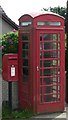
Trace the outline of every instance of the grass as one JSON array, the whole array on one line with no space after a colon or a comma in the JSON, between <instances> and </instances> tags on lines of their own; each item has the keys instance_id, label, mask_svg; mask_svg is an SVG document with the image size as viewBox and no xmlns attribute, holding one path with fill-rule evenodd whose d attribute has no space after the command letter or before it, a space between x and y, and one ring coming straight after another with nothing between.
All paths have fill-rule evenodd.
<instances>
[{"instance_id":1,"label":"grass","mask_svg":"<svg viewBox=\"0 0 68 120\"><path fill-rule=\"evenodd\" d=\"M3 105L2 110L2 119L9 119L13 118L11 119L24 118L30 118L34 115L33 114L32 112L27 110L28 109L22 110L12 110L11 112L8 105Z\"/></svg>"},{"instance_id":2,"label":"grass","mask_svg":"<svg viewBox=\"0 0 68 120\"><path fill-rule=\"evenodd\" d=\"M21 110L23 111L13 111L12 113L12 117L15 118L29 118L33 116L31 115L33 115L31 111L25 110Z\"/></svg>"}]
</instances>

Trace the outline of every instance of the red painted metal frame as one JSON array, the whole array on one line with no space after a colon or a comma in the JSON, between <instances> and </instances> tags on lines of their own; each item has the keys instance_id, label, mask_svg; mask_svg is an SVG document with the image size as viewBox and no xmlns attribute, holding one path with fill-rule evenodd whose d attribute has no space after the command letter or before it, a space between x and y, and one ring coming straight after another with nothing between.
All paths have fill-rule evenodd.
<instances>
[{"instance_id":1,"label":"red painted metal frame","mask_svg":"<svg viewBox=\"0 0 68 120\"><path fill-rule=\"evenodd\" d=\"M19 62L18 61L19 67L19 82L18 80L19 88L19 102L20 108L27 108L31 110L36 113L50 112L63 111L65 106L64 102L65 100L65 58L64 37L64 20L63 18L59 16L54 14L47 13L45 14L29 15L24 15L20 17L19 22L19 44L18 48L19 48L18 54ZM40 103L40 43L39 36L40 38L40 33L44 34L45 33L59 33L60 35L61 40L60 41L60 73L61 82L60 83L60 101L58 102L52 102ZM23 78L22 66L23 62L22 55L22 45L23 43L22 38L22 34L25 34L23 33L28 33L29 35L29 42L28 59L28 67L29 73L28 80L27 82L23 82L22 78ZM39 21L59 21L61 22L61 26L37 26L37 22ZM23 21L32 21L32 24L26 27L21 26L21 22ZM52 58L48 58L50 61L51 59L54 60ZM53 58L56 60L59 58ZM44 76L41 77L44 78ZM52 77L51 75L50 77ZM27 98L26 96L27 94ZM44 88L43 89L44 91Z\"/></svg>"},{"instance_id":2,"label":"red painted metal frame","mask_svg":"<svg viewBox=\"0 0 68 120\"><path fill-rule=\"evenodd\" d=\"M40 33L57 33L55 34L60 33L61 38L60 39L60 43L61 47L60 52L61 53L60 58L60 79L61 77L60 82L60 88L61 86L60 91L60 95L61 97L59 102L55 101L57 102L48 102L40 104L40 70L37 72L37 109L36 107L37 112L42 112L43 111L48 112L61 111L62 110L63 112L65 105L64 104L65 98L64 100L65 96L65 61L64 63L65 59L64 61L65 55L65 53L64 48L65 50L64 45L64 31L60 30L61 31L57 30L50 30L52 31L46 30L37 30L36 34L37 32L37 45L36 43L37 47L36 45L37 49L37 60L36 58L37 62L37 66L39 66L39 70L40 68L40 58L39 57L40 51L39 47L40 49L40 44L38 43L40 43L39 39ZM57 59L59 58L49 58L49 60L52 59L50 60ZM43 77L44 79L44 76ZM59 84L58 85L59 87Z\"/></svg>"}]
</instances>

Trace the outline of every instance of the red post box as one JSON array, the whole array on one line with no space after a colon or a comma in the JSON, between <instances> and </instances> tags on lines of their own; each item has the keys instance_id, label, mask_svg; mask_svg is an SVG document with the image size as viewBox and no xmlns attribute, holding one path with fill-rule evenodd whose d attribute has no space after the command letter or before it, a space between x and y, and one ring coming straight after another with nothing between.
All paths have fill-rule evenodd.
<instances>
[{"instance_id":1,"label":"red post box","mask_svg":"<svg viewBox=\"0 0 68 120\"><path fill-rule=\"evenodd\" d=\"M18 55L16 54L5 54L3 57L2 68L3 72L2 70L3 79L9 82L12 81L17 81L18 79Z\"/></svg>"}]
</instances>

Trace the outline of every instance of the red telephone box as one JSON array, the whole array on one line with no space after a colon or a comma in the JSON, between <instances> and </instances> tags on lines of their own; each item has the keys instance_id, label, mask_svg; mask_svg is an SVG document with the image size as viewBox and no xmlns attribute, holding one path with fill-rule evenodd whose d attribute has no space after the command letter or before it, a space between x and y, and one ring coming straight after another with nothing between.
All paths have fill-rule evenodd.
<instances>
[{"instance_id":1,"label":"red telephone box","mask_svg":"<svg viewBox=\"0 0 68 120\"><path fill-rule=\"evenodd\" d=\"M20 17L19 20L19 62L19 102L20 108L27 108L31 110L36 113L51 112L62 111L64 110L65 94L65 54L64 31L64 18L56 14L48 12L40 12L42 13L30 14L26 14Z\"/></svg>"}]
</instances>

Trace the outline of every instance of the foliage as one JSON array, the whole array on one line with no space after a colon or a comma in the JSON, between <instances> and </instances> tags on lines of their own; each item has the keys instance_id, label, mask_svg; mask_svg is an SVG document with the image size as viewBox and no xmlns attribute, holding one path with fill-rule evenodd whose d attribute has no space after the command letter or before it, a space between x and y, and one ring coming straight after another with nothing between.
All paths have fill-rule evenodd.
<instances>
[{"instance_id":1,"label":"foliage","mask_svg":"<svg viewBox=\"0 0 68 120\"><path fill-rule=\"evenodd\" d=\"M20 110L12 110L10 113L9 104L8 103L6 104L7 103L3 104L2 111L2 118L5 119L14 119L21 118L21 119L26 118L30 118L34 115L33 114L32 112L27 110L28 109Z\"/></svg>"},{"instance_id":2,"label":"foliage","mask_svg":"<svg viewBox=\"0 0 68 120\"><path fill-rule=\"evenodd\" d=\"M2 118L10 118L9 113L9 107L7 103L4 103L4 100L3 102L4 104L2 106Z\"/></svg>"},{"instance_id":3,"label":"foliage","mask_svg":"<svg viewBox=\"0 0 68 120\"><path fill-rule=\"evenodd\" d=\"M16 31L12 31L12 32L4 34L2 38L2 45L0 44L1 45L0 49L2 49L2 55L6 54L7 53L17 53L18 51L18 32Z\"/></svg>"},{"instance_id":4,"label":"foliage","mask_svg":"<svg viewBox=\"0 0 68 120\"><path fill-rule=\"evenodd\" d=\"M31 111L25 110L16 110L11 112L11 114L10 114L8 109L6 109L8 108L4 109L2 114L2 118L7 119L5 118L9 119L8 118L18 119L16 118L22 118L20 119L25 118L29 118L33 116L33 113Z\"/></svg>"},{"instance_id":5,"label":"foliage","mask_svg":"<svg viewBox=\"0 0 68 120\"><path fill-rule=\"evenodd\" d=\"M44 8L43 9L43 10L48 11L50 11L58 14L64 17L65 19L66 17L66 8L64 7L57 6L59 7L53 7L55 8L49 7L48 9Z\"/></svg>"},{"instance_id":6,"label":"foliage","mask_svg":"<svg viewBox=\"0 0 68 120\"><path fill-rule=\"evenodd\" d=\"M25 109L26 110L17 110L12 112L12 118L29 118L33 116L33 113L32 112Z\"/></svg>"}]
</instances>

